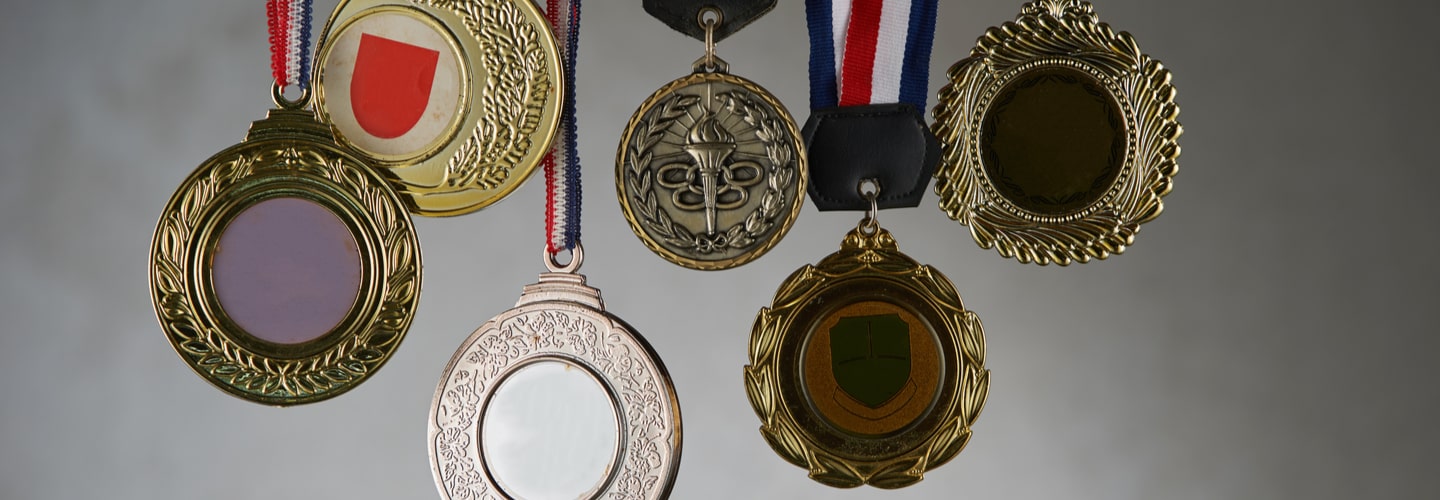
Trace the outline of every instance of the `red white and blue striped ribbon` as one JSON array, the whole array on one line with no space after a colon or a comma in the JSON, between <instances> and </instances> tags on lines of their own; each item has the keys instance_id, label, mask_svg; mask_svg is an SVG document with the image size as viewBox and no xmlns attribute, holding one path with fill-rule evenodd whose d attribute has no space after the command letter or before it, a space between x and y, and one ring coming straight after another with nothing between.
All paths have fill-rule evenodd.
<instances>
[{"instance_id":1,"label":"red white and blue striped ribbon","mask_svg":"<svg viewBox=\"0 0 1440 500\"><path fill-rule=\"evenodd\" d=\"M310 57L309 50L311 34L312 0L268 0L266 5L269 39L271 50L271 67L274 81L282 88L292 85L305 88L309 82Z\"/></svg>"},{"instance_id":2,"label":"red white and blue striped ribbon","mask_svg":"<svg viewBox=\"0 0 1440 500\"><path fill-rule=\"evenodd\" d=\"M929 72L929 61L933 41L938 0L805 0L811 43L810 75L812 109L873 104L908 103L920 110L925 109Z\"/></svg>"},{"instance_id":3,"label":"red white and blue striped ribbon","mask_svg":"<svg viewBox=\"0 0 1440 500\"><path fill-rule=\"evenodd\" d=\"M560 49L565 83L565 89L559 134L552 149L543 162L547 193L546 223L547 251L554 254L575 248L580 236L581 195L580 160L578 153L576 110L576 65L579 35L581 0L547 0L546 13Z\"/></svg>"}]
</instances>

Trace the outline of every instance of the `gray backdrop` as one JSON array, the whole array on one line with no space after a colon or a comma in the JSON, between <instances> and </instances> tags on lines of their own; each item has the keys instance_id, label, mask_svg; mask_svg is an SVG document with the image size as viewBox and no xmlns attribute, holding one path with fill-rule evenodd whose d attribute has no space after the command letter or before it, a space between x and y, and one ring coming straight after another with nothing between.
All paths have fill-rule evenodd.
<instances>
[{"instance_id":1,"label":"gray backdrop","mask_svg":"<svg viewBox=\"0 0 1440 500\"><path fill-rule=\"evenodd\" d=\"M779 459L761 439L740 378L752 319L787 273L836 249L858 214L804 211L790 235L770 254L740 269L706 274L668 264L644 249L621 217L612 186L614 149L628 116L655 88L686 72L703 47L643 15L638 1L593 0L586 5L579 89L582 153L586 162L586 272L611 306L653 342L674 377L683 409L686 443L675 498L1339 499L1428 497L1437 489L1435 355L1440 345L1431 312L1437 300L1435 162L1438 10L1432 2L1101 1L1098 13L1175 71L1185 129L1180 175L1163 217L1145 227L1132 250L1112 260L1065 268L1022 265L976 247L965 229L938 212L932 193L919 208L883 212L882 220L910 255L945 272L985 323L993 389L967 450L917 485L900 491L832 490ZM440 371L464 336L510 305L541 268L543 183L532 181L507 201L476 214L452 219L417 219L426 270L419 314L402 347L382 371L355 391L325 403L280 411L221 394L190 372L172 351L156 322L147 289L147 254L155 219L178 182L211 153L238 141L270 105L264 9L260 0L9 1L0 22L4 122L0 143L0 499L434 498L425 445L425 416ZM803 2L786 0L771 14L719 46L734 71L771 88L802 122L808 111ZM1019 0L946 0L941 7L930 88L987 27L1014 18Z\"/></svg>"}]
</instances>

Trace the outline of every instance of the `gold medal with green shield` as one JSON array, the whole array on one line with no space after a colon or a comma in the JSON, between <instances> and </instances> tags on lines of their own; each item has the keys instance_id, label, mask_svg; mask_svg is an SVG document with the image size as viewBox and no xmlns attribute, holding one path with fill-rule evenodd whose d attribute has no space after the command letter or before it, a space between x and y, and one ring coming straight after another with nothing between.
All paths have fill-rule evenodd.
<instances>
[{"instance_id":1,"label":"gold medal with green shield","mask_svg":"<svg viewBox=\"0 0 1440 500\"><path fill-rule=\"evenodd\" d=\"M846 236L840 251L794 272L781 286L771 306L760 311L751 334L750 363L745 369L747 394L762 422L760 431L772 448L787 461L808 469L812 479L837 488L865 485L897 489L922 480L924 472L953 458L964 447L987 396L989 376L984 366L984 334L978 317L964 307L953 284L933 267L922 265L900 252L892 235L869 218Z\"/></svg>"}]
</instances>

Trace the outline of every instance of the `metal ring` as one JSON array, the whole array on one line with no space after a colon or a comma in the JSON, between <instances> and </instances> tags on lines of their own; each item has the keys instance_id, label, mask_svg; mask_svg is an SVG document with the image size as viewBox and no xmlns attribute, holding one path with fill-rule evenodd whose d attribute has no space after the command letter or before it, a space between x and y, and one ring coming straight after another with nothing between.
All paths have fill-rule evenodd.
<instances>
[{"instance_id":1,"label":"metal ring","mask_svg":"<svg viewBox=\"0 0 1440 500\"><path fill-rule=\"evenodd\" d=\"M865 216L857 226L857 230L868 236L873 235L879 230L878 215L878 197L882 187L880 181L875 178L861 179L857 185L857 192L865 199L869 201L870 206ZM867 184L874 187L873 191L866 191Z\"/></svg>"},{"instance_id":2,"label":"metal ring","mask_svg":"<svg viewBox=\"0 0 1440 500\"><path fill-rule=\"evenodd\" d=\"M570 250L572 257L568 264L562 264L558 262L556 258L560 252L550 252L547 247L543 252L545 256L544 260L547 268L550 272L569 273L573 274L578 271L583 262L583 248L579 241L576 241L574 247Z\"/></svg>"},{"instance_id":3,"label":"metal ring","mask_svg":"<svg viewBox=\"0 0 1440 500\"><path fill-rule=\"evenodd\" d=\"M285 87L280 85L278 81L272 84L272 99L279 108L290 110L298 110L303 109L308 105L311 96L309 87L301 87L301 94L298 99L294 100L287 99L284 94Z\"/></svg>"},{"instance_id":4,"label":"metal ring","mask_svg":"<svg viewBox=\"0 0 1440 500\"><path fill-rule=\"evenodd\" d=\"M710 72L714 72L718 66L716 62L717 61L714 38L714 31L723 22L724 16L722 11L717 8L707 6L699 10L697 14L697 21L701 27L705 29L705 39L706 51L704 59L704 66L706 71ZM705 15L713 12L714 19L707 19Z\"/></svg>"},{"instance_id":5,"label":"metal ring","mask_svg":"<svg viewBox=\"0 0 1440 500\"><path fill-rule=\"evenodd\" d=\"M697 21L700 26L709 30L722 24L724 19L723 11L716 7L712 6L705 6L698 11L697 16ZM706 19L706 13L715 13L715 19Z\"/></svg>"}]
</instances>

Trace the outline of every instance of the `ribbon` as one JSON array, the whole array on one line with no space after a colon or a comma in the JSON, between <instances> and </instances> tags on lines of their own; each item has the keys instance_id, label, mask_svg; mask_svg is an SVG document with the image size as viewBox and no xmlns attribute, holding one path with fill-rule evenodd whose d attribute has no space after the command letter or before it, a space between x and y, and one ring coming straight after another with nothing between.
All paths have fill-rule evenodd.
<instances>
[{"instance_id":1,"label":"ribbon","mask_svg":"<svg viewBox=\"0 0 1440 500\"><path fill-rule=\"evenodd\" d=\"M311 34L312 0L267 0L266 8L269 38L271 49L271 71L276 84L283 88L293 84L303 88L307 87L309 82L310 59L309 48Z\"/></svg>"},{"instance_id":2,"label":"ribbon","mask_svg":"<svg viewBox=\"0 0 1440 500\"><path fill-rule=\"evenodd\" d=\"M555 145L543 161L546 184L546 219L547 251L554 254L575 248L580 236L581 187L576 114L576 67L579 33L581 0L547 0L546 14L561 52L564 67L565 89L559 134Z\"/></svg>"},{"instance_id":3,"label":"ribbon","mask_svg":"<svg viewBox=\"0 0 1440 500\"><path fill-rule=\"evenodd\" d=\"M925 110L931 48L933 41L938 0L806 0L806 11L811 43L810 72L812 109L873 104L907 103Z\"/></svg>"}]
</instances>

